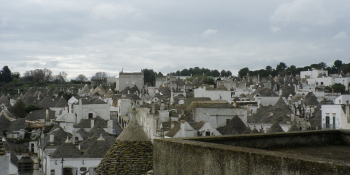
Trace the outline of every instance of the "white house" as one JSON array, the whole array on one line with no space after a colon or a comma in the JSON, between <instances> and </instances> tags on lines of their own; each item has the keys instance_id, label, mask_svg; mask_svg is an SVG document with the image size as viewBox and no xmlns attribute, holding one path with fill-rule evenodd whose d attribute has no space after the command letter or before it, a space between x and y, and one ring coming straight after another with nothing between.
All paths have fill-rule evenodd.
<instances>
[{"instance_id":1,"label":"white house","mask_svg":"<svg viewBox=\"0 0 350 175\"><path fill-rule=\"evenodd\" d=\"M237 115L243 122L246 126L247 122L247 109L243 108L236 108L222 100L218 100L216 101L200 101L194 102L193 101L189 108L193 108L193 120L197 122L203 121L207 121L208 122L215 128L221 127L226 125L233 117Z\"/></svg>"},{"instance_id":2,"label":"white house","mask_svg":"<svg viewBox=\"0 0 350 175\"><path fill-rule=\"evenodd\" d=\"M231 91L230 91L226 89L210 89L205 86L201 86L196 89L194 89L194 97L208 97L212 100L225 100L229 103L231 103Z\"/></svg>"},{"instance_id":3,"label":"white house","mask_svg":"<svg viewBox=\"0 0 350 175\"><path fill-rule=\"evenodd\" d=\"M301 71L300 74L300 78L317 78L320 74L324 76L328 76L328 71L326 70L320 69L322 70L318 70L314 68L312 68L311 72L310 70L306 71Z\"/></svg>"},{"instance_id":4,"label":"white house","mask_svg":"<svg viewBox=\"0 0 350 175\"><path fill-rule=\"evenodd\" d=\"M321 121L322 125L322 129L350 129L350 122L349 109L349 105L345 105L335 104L333 105L322 105L321 108L321 116L322 120Z\"/></svg>"},{"instance_id":5,"label":"white house","mask_svg":"<svg viewBox=\"0 0 350 175\"><path fill-rule=\"evenodd\" d=\"M334 104L345 104L349 105L350 103L350 95L340 95L340 96L336 98L333 100Z\"/></svg>"},{"instance_id":6,"label":"white house","mask_svg":"<svg viewBox=\"0 0 350 175\"><path fill-rule=\"evenodd\" d=\"M189 123L183 120L179 121L181 122L176 122L178 123L165 134L165 138L171 138L188 137L193 137L197 136L196 131Z\"/></svg>"}]
</instances>

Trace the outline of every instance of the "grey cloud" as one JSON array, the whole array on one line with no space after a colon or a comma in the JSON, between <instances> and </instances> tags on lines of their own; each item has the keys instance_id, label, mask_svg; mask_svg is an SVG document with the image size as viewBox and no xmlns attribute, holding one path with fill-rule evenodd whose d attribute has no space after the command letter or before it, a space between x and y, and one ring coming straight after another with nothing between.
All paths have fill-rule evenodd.
<instances>
[{"instance_id":1,"label":"grey cloud","mask_svg":"<svg viewBox=\"0 0 350 175\"><path fill-rule=\"evenodd\" d=\"M69 78L73 78L77 75L82 73L89 77L100 70L116 76L122 68L129 71L139 71L144 68L152 69L166 73L195 66L221 70L231 70L235 75L240 68L261 69L268 65L274 67L282 61L289 65L304 66L312 63L325 62L331 62L337 59L348 59L349 52L348 26L350 6L346 1L293 1L282 0L254 1L254 6L247 2L223 1L219 2L206 0L202 1L189 1L185 3L181 1L130 1L124 2L104 0L98 1L87 0L83 3L78 1L29 1L19 0L19 4L13 1L5 1L5 6L0 6L0 58L1 62L22 73L28 70L45 67L52 70L55 75L61 71L67 72ZM301 19L311 4L317 6L309 11L316 13L305 19ZM333 24L321 26L317 24Z\"/></svg>"}]
</instances>

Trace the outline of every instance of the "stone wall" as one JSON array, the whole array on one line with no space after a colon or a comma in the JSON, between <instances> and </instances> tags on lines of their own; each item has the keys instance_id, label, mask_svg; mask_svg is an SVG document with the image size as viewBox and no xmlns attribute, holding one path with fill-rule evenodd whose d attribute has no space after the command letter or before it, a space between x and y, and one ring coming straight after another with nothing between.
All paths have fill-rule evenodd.
<instances>
[{"instance_id":1,"label":"stone wall","mask_svg":"<svg viewBox=\"0 0 350 175\"><path fill-rule=\"evenodd\" d=\"M278 174L296 174L300 175L313 174L350 174L350 165L340 162L336 160L317 157L289 154L282 152L265 150L275 148L306 146L313 146L333 144L337 143L350 144L350 132L335 130L328 130L326 131L289 133L246 135L230 136L175 139L154 139L154 167L153 165L154 174L159 175L165 174L169 175L176 174L221 174Z\"/></svg>"},{"instance_id":2,"label":"stone wall","mask_svg":"<svg viewBox=\"0 0 350 175\"><path fill-rule=\"evenodd\" d=\"M105 156L105 157L101 162L98 168L95 173L98 174L117 174L121 175L126 174L145 174L152 169L153 165L153 147L151 141L133 141L135 142L127 141L116 141L112 146Z\"/></svg>"}]
</instances>

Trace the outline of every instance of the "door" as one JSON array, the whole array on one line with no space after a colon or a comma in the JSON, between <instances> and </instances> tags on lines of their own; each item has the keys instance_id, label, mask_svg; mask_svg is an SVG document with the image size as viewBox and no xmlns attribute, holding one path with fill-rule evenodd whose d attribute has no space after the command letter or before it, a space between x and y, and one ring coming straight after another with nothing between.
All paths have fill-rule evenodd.
<instances>
[{"instance_id":1,"label":"door","mask_svg":"<svg viewBox=\"0 0 350 175\"><path fill-rule=\"evenodd\" d=\"M31 152L34 153L34 143L31 143Z\"/></svg>"},{"instance_id":2,"label":"door","mask_svg":"<svg viewBox=\"0 0 350 175\"><path fill-rule=\"evenodd\" d=\"M333 117L333 129L335 129L335 126L336 122L335 117Z\"/></svg>"},{"instance_id":3,"label":"door","mask_svg":"<svg viewBox=\"0 0 350 175\"><path fill-rule=\"evenodd\" d=\"M64 168L64 172L63 175L73 175L72 168Z\"/></svg>"},{"instance_id":4,"label":"door","mask_svg":"<svg viewBox=\"0 0 350 175\"><path fill-rule=\"evenodd\" d=\"M330 119L327 115L326 120L326 128L330 128Z\"/></svg>"}]
</instances>

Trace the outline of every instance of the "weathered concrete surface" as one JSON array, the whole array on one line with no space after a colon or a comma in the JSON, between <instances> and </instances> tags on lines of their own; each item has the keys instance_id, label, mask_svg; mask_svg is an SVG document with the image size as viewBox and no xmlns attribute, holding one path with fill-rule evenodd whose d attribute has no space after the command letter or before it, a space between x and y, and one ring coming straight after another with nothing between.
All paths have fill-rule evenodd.
<instances>
[{"instance_id":1,"label":"weathered concrete surface","mask_svg":"<svg viewBox=\"0 0 350 175\"><path fill-rule=\"evenodd\" d=\"M177 174L202 174L206 175L217 174L286 174L295 174L299 175L314 174L350 174L350 165L339 160L305 155L298 155L276 151L265 150L286 147L292 147L334 144L345 144L350 143L350 133L346 131L332 130L324 131L272 134L230 136L216 137L173 139L154 139L153 166L155 175L159 175L166 174L170 175Z\"/></svg>"}]
</instances>

